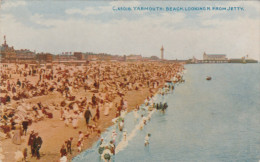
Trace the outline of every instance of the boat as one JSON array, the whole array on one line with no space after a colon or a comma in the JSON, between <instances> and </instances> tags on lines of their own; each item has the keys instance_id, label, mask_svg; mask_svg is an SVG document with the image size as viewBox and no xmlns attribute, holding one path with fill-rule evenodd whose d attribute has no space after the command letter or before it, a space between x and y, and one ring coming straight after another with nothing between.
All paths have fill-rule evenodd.
<instances>
[{"instance_id":1,"label":"boat","mask_svg":"<svg viewBox=\"0 0 260 162\"><path fill-rule=\"evenodd\" d=\"M209 75L206 79L207 80L211 80L212 79Z\"/></svg>"}]
</instances>

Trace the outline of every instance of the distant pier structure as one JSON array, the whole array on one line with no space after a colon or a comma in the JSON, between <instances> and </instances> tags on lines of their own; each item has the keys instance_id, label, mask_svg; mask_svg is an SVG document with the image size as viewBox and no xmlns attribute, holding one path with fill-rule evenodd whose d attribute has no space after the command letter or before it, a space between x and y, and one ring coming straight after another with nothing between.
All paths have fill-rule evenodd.
<instances>
[{"instance_id":1,"label":"distant pier structure","mask_svg":"<svg viewBox=\"0 0 260 162\"><path fill-rule=\"evenodd\" d=\"M191 59L187 60L187 63L192 64L209 63L258 63L258 61L253 59L254 58L251 58L247 55L241 58L232 58L228 59L225 54L206 54L204 51L203 55L203 59L201 60L197 59L194 57Z\"/></svg>"},{"instance_id":2,"label":"distant pier structure","mask_svg":"<svg viewBox=\"0 0 260 162\"><path fill-rule=\"evenodd\" d=\"M228 60L225 54L207 54L204 52L203 56L203 60L200 61L203 63L228 63Z\"/></svg>"},{"instance_id":3,"label":"distant pier structure","mask_svg":"<svg viewBox=\"0 0 260 162\"><path fill-rule=\"evenodd\" d=\"M161 50L161 60L165 59L164 58L164 47L162 46L160 50Z\"/></svg>"}]
</instances>

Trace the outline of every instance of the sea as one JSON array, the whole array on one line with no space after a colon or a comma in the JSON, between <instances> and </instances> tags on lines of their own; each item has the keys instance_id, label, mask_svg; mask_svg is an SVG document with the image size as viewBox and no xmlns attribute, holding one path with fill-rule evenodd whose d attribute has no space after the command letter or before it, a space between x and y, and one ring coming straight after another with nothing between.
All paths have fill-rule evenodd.
<instances>
[{"instance_id":1,"label":"sea","mask_svg":"<svg viewBox=\"0 0 260 162\"><path fill-rule=\"evenodd\" d=\"M116 124L110 127L101 135L107 143L111 140L112 131L116 130L117 135L116 140L116 146L121 145L116 154L112 157L111 161L118 162L220 162L258 162L260 159L260 64L189 64L185 66L185 70L183 75L184 83L179 83L174 85L174 90L170 90L167 94L163 95L159 93L154 97L154 103L167 103L168 107L164 113L159 110L154 110L150 119L142 130L137 129L141 119L135 119L132 111L125 116L125 125L124 129L127 135L127 141L125 141L122 148L123 133L119 131ZM72 160L74 162L96 162L103 161L98 153L99 141L89 149L84 151ZM143 104L138 113L146 116L149 112ZM149 145L144 146L145 136L150 133ZM212 80L206 80L206 76L211 76Z\"/></svg>"}]
</instances>

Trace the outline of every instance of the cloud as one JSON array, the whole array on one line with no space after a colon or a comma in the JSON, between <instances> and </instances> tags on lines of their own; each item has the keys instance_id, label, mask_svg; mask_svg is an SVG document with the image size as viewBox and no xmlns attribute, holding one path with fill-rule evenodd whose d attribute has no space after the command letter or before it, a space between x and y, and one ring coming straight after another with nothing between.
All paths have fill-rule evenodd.
<instances>
[{"instance_id":1,"label":"cloud","mask_svg":"<svg viewBox=\"0 0 260 162\"><path fill-rule=\"evenodd\" d=\"M210 19L214 16L221 15L225 14L227 12L224 10L220 10L222 11L205 11L207 12L203 11L205 12L201 12L197 15L201 18L199 19L205 20L206 19Z\"/></svg>"},{"instance_id":2,"label":"cloud","mask_svg":"<svg viewBox=\"0 0 260 162\"><path fill-rule=\"evenodd\" d=\"M118 1L119 2L111 2L106 6L98 6L86 7L83 9L76 8L72 8L65 10L65 13L69 15L81 15L85 16L94 15L99 15L105 13L113 12L113 7L129 7L133 6L136 7L140 5L141 3L137 1L127 1L122 2Z\"/></svg>"},{"instance_id":3,"label":"cloud","mask_svg":"<svg viewBox=\"0 0 260 162\"><path fill-rule=\"evenodd\" d=\"M46 19L43 18L45 17L41 14L33 14L35 15L31 15L30 18L31 21L36 24L41 25L45 27L51 27L54 26L50 23L46 22Z\"/></svg>"},{"instance_id":4,"label":"cloud","mask_svg":"<svg viewBox=\"0 0 260 162\"><path fill-rule=\"evenodd\" d=\"M228 19L227 15L232 16L234 17L232 18L237 18L238 15L247 15L252 14L259 15L260 13L260 1L234 1L230 2L227 2L219 4L213 4L208 6L221 7L226 7L224 8L234 7L243 7L244 10L242 11L232 11L228 12L227 10L213 10L205 12L201 12L197 15L203 20L206 19L210 19L218 17L220 17L223 19ZM249 11L251 12L248 12Z\"/></svg>"},{"instance_id":5,"label":"cloud","mask_svg":"<svg viewBox=\"0 0 260 162\"><path fill-rule=\"evenodd\" d=\"M115 5L120 6L140 6L141 4L141 2L137 1L114 1L109 3L111 7L112 6L117 6Z\"/></svg>"},{"instance_id":6,"label":"cloud","mask_svg":"<svg viewBox=\"0 0 260 162\"><path fill-rule=\"evenodd\" d=\"M109 19L109 21L102 21L98 20L101 16L97 16L98 19L88 19L70 16L65 19L58 19L54 17L46 17L42 14L34 14L29 18L35 23L47 26L51 26L51 28L35 28L25 25L21 22L17 22L12 14L1 15L1 26L0 35L7 35L7 40L10 45L14 45L16 49L26 48L40 52L51 52L55 54L67 51L97 52L102 52L122 55L127 54L142 54L142 56L148 56L155 55L160 56L160 48L163 43L165 50L165 57L168 59L184 59L194 57L201 58L204 51L208 53L224 53L230 58L239 58L247 54L251 57L259 59L260 48L258 43L260 42L260 20L241 15L238 16L233 19L212 18L203 19L195 17L197 23L199 22L206 26L212 26L214 27L194 28L192 23L185 13L166 13L142 15L134 19L129 19L120 13L114 14L113 17L121 17L114 19ZM90 12L95 14L95 10ZM181 23L182 27L178 27Z\"/></svg>"},{"instance_id":7,"label":"cloud","mask_svg":"<svg viewBox=\"0 0 260 162\"><path fill-rule=\"evenodd\" d=\"M104 6L106 7L86 7L85 9L81 9L75 8L67 9L65 12L66 14L71 15L77 14L85 16L91 15L95 15L102 14L108 12L112 12L112 8L110 7Z\"/></svg>"},{"instance_id":8,"label":"cloud","mask_svg":"<svg viewBox=\"0 0 260 162\"><path fill-rule=\"evenodd\" d=\"M1 7L0 8L3 10L8 10L12 8L15 8L21 6L25 6L26 4L26 2L24 1L3 1L1 6L1 1L0 3Z\"/></svg>"}]
</instances>

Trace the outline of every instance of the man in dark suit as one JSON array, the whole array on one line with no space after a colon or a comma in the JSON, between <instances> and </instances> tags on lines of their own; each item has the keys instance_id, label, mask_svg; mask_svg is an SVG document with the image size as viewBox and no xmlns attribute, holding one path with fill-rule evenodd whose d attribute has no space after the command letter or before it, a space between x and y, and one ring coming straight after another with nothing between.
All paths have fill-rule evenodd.
<instances>
[{"instance_id":1,"label":"man in dark suit","mask_svg":"<svg viewBox=\"0 0 260 162\"><path fill-rule=\"evenodd\" d=\"M92 104L95 105L96 105L96 98L95 94L93 94L92 99Z\"/></svg>"},{"instance_id":2,"label":"man in dark suit","mask_svg":"<svg viewBox=\"0 0 260 162\"><path fill-rule=\"evenodd\" d=\"M71 147L73 138L72 137L67 141L66 145L67 149L67 153L73 154L72 153Z\"/></svg>"},{"instance_id":3,"label":"man in dark suit","mask_svg":"<svg viewBox=\"0 0 260 162\"><path fill-rule=\"evenodd\" d=\"M40 159L40 155L39 151L41 147L42 143L42 140L40 136L39 137L37 132L36 135L35 139L33 143L33 148L34 146L35 153L37 157L37 159Z\"/></svg>"},{"instance_id":4,"label":"man in dark suit","mask_svg":"<svg viewBox=\"0 0 260 162\"><path fill-rule=\"evenodd\" d=\"M27 131L29 123L29 122L26 117L25 119L22 123L23 129L23 134L26 136Z\"/></svg>"},{"instance_id":5,"label":"man in dark suit","mask_svg":"<svg viewBox=\"0 0 260 162\"><path fill-rule=\"evenodd\" d=\"M61 150L60 148L60 153L61 157L68 155L67 154L67 152L64 144L63 143Z\"/></svg>"},{"instance_id":6,"label":"man in dark suit","mask_svg":"<svg viewBox=\"0 0 260 162\"><path fill-rule=\"evenodd\" d=\"M88 126L89 122L90 117L92 117L92 115L89 109L89 106L85 112L84 116L86 120L86 123Z\"/></svg>"},{"instance_id":7,"label":"man in dark suit","mask_svg":"<svg viewBox=\"0 0 260 162\"><path fill-rule=\"evenodd\" d=\"M28 146L32 147L31 148L31 156L34 156L35 152L33 145L33 143L35 139L35 135L33 129L30 134L28 142Z\"/></svg>"},{"instance_id":8,"label":"man in dark suit","mask_svg":"<svg viewBox=\"0 0 260 162\"><path fill-rule=\"evenodd\" d=\"M20 88L21 85L21 82L18 78L17 83L17 84Z\"/></svg>"}]
</instances>

